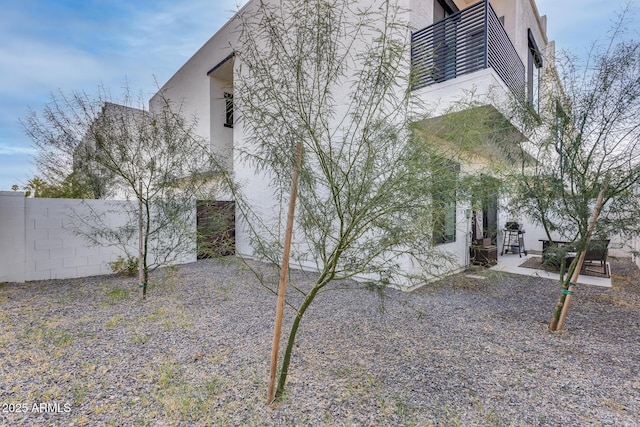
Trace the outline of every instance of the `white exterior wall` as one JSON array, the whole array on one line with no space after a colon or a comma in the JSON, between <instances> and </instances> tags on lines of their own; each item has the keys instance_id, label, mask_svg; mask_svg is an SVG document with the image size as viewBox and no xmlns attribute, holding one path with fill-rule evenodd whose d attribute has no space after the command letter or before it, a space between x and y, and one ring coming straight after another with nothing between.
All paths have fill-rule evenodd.
<instances>
[{"instance_id":1,"label":"white exterior wall","mask_svg":"<svg viewBox=\"0 0 640 427\"><path fill-rule=\"evenodd\" d=\"M238 64L234 64L233 71L207 73L229 56L239 34L237 27L239 21L236 16L224 26L164 85L161 91L172 100L184 102L185 115L195 114L200 120L199 132L202 136L210 138L213 149L223 153L232 153L235 148L243 147L247 143L244 138L241 119L235 121L233 130L222 127L224 116L224 105L223 92L233 87L234 73L238 73ZM435 115L442 114L454 102L460 100L472 91L478 96L487 98L487 103L492 104L499 109L489 98L495 99L496 93L506 95L508 90L493 69L486 69L429 87L416 92L432 110ZM533 0L490 0L491 4L499 17L503 15L505 28L526 68L528 53L528 42L527 29L531 28L539 48L544 54L547 43L546 33L546 20L539 17ZM269 176L256 174L251 166L243 164L236 155L233 161L234 176L243 186L248 201L258 210L268 217L272 217L274 230L280 230L284 226L278 223L278 212L273 191L269 186ZM438 246L441 250L455 254L459 261L459 267L463 268L468 261L468 233L470 229L470 220L466 215L469 202L461 200L457 205L457 215L458 225L456 242ZM401 5L410 10L407 17L413 30L419 30L433 23L433 1L403 0ZM236 228L236 249L239 254L249 256L254 253L248 241L246 225L238 213ZM461 10L473 4L476 0L454 0ZM249 13L257 1L252 0L241 9L240 13ZM504 216L499 212L498 230L504 226ZM407 66L409 66L409 52L407 52Z\"/></svg>"},{"instance_id":2,"label":"white exterior wall","mask_svg":"<svg viewBox=\"0 0 640 427\"><path fill-rule=\"evenodd\" d=\"M494 70L490 68L488 68L472 73L468 74L414 91L414 95L420 98L427 108L431 111L433 116L436 117L446 113L453 104L463 102L469 99L470 94L474 94L475 100L483 104L492 105L499 110L504 107L507 94L509 90Z\"/></svg>"},{"instance_id":3,"label":"white exterior wall","mask_svg":"<svg viewBox=\"0 0 640 427\"><path fill-rule=\"evenodd\" d=\"M509 89L493 69L488 68L423 88L415 92L435 116L443 114L455 103L463 101L473 94L475 100L482 104L491 105L509 117L509 112L504 110L510 93ZM548 42L546 34L546 17L540 18L534 0L489 0L498 17L503 17L505 30L512 42L525 68L525 79L529 51L528 30L530 28L542 54L546 56L550 49L553 54L553 44ZM462 267L468 260L468 242L468 236L472 221L465 216L464 200L458 202L458 217L457 242L440 246L457 255ZM539 239L544 238L544 232L535 227L522 218L515 218L519 222L524 223L525 233L525 247L529 250L540 250L541 246ZM416 5L415 13L424 14L428 21L417 27L418 30L432 23L433 11L433 1L421 2L415 0L411 3ZM497 241L499 254L502 249L503 230L506 222L514 220L498 207L498 232ZM455 0L456 4L461 10L476 3L476 0ZM479 163L466 165L469 169L478 169L487 159L474 159ZM421 17L412 17L412 23L421 23L425 20Z\"/></svg>"},{"instance_id":4,"label":"white exterior wall","mask_svg":"<svg viewBox=\"0 0 640 427\"><path fill-rule=\"evenodd\" d=\"M411 11L410 24L413 31L416 31L421 29L432 24L433 22L434 5L433 1L415 0L410 0L409 5Z\"/></svg>"},{"instance_id":5,"label":"white exterior wall","mask_svg":"<svg viewBox=\"0 0 640 427\"><path fill-rule=\"evenodd\" d=\"M228 78L222 78L216 74L208 75L212 68L221 63L233 53L232 47L238 38L237 21L233 19L228 22L217 32L163 85L159 92L174 104L182 107L185 117L196 116L198 123L196 133L209 140L213 151L229 160L228 166L232 167L234 129L224 127L225 111L224 91L233 94L233 85L232 70ZM154 108L160 100L157 93L150 101L150 109ZM241 13L251 7L253 2L249 1L238 13Z\"/></svg>"}]
</instances>

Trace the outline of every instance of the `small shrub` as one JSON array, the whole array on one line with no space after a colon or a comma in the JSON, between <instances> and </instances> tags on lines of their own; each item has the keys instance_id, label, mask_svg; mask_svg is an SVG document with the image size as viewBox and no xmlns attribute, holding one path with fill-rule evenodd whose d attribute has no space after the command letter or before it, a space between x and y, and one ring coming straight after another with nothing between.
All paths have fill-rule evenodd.
<instances>
[{"instance_id":1,"label":"small shrub","mask_svg":"<svg viewBox=\"0 0 640 427\"><path fill-rule=\"evenodd\" d=\"M138 272L138 257L129 256L128 255L126 259L119 255L115 262L110 262L109 265L111 269L115 274L123 276L135 276Z\"/></svg>"}]
</instances>

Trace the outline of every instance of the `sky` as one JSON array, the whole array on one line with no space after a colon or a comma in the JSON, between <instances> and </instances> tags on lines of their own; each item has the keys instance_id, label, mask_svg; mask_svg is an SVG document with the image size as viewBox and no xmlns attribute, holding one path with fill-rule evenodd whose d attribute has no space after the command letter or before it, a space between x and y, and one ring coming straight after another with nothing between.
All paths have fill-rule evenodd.
<instances>
[{"instance_id":1,"label":"sky","mask_svg":"<svg viewBox=\"0 0 640 427\"><path fill-rule=\"evenodd\" d=\"M248 0L0 0L0 191L10 190L13 184L23 185L38 173L33 163L35 152L20 122L32 110L41 111L53 92L68 94L74 91L95 93L100 84L116 95L126 83L134 92L142 91L150 97L155 91L155 82L163 84ZM548 37L556 42L556 49L584 55L595 39L603 39L627 0L536 0L540 14L548 16ZM629 28L640 38L640 0L635 0L631 10Z\"/></svg>"}]
</instances>

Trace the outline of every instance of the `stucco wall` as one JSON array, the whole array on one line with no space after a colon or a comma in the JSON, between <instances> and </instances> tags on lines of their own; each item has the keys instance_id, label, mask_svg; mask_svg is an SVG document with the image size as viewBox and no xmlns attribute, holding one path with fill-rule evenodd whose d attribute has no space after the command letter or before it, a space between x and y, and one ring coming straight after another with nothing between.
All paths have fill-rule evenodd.
<instances>
[{"instance_id":1,"label":"stucco wall","mask_svg":"<svg viewBox=\"0 0 640 427\"><path fill-rule=\"evenodd\" d=\"M232 87L239 74L238 64L234 64L232 72L219 71L206 75L212 68L221 63L231 52L230 46L236 43L239 33L237 28L239 20L235 17L219 30L210 40L189 59L163 87L162 91L171 99L185 102L185 115L198 115L201 122L199 129L201 135L210 138L213 148L226 152L233 152L235 158L233 162L234 176L243 185L246 199L258 210L273 221L273 231L277 233L283 227L278 222L276 196L268 185L270 177L257 172L249 165L243 164L237 153L243 149L250 150L244 134L241 120L235 121L233 130L219 128L222 124L223 104L222 93L229 83ZM500 101L500 94L506 95L508 90L494 71L487 69L424 89L414 94L422 99L434 116L442 114L454 103L473 91L478 96L488 99L490 93L494 104L496 96ZM538 17L529 0L491 0L499 16L505 16L505 27L525 65L527 57L527 28L532 28L542 50L546 42ZM466 216L468 202L460 201L457 207L458 230L456 243L441 246L442 250L456 254L462 267L467 263L469 220ZM400 5L411 10L405 17L415 30L431 24L433 20L433 1L402 0ZM237 252L243 255L251 255L253 251L249 243L249 235L241 215L237 215L236 236ZM257 1L249 1L241 11L249 14ZM455 0L461 8L470 6L475 0ZM344 112L338 107L336 117L342 117ZM406 52L407 70L409 66L409 51ZM349 100L345 98L344 103L348 104ZM349 92L345 87L344 94Z\"/></svg>"}]
</instances>

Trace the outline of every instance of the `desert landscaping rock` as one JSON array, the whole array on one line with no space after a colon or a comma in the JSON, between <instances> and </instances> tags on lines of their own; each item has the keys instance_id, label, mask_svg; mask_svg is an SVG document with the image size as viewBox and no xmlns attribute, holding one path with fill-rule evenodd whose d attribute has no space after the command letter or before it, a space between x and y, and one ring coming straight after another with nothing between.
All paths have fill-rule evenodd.
<instances>
[{"instance_id":1,"label":"desert landscaping rock","mask_svg":"<svg viewBox=\"0 0 640 427\"><path fill-rule=\"evenodd\" d=\"M205 426L401 426L495 425L500 426L640 426L640 271L630 260L613 260L613 288L579 286L564 331L552 334L546 327L558 294L558 283L544 279L482 271L458 275L407 293L354 282L340 282L320 295L304 317L295 349L286 394L278 406L264 406L276 296L260 284L253 273L234 257L223 260L207 260L155 273L146 301L140 300L135 279L114 276L0 285L0 426ZM291 274L292 283L304 290L313 281L313 274L296 271ZM277 285L276 272L256 262L250 265L263 272L266 284ZM288 331L293 311L288 309L284 327ZM288 288L292 299L299 299L293 287Z\"/></svg>"}]
</instances>

